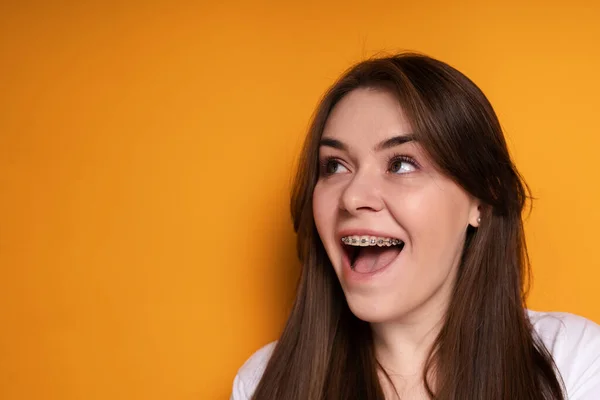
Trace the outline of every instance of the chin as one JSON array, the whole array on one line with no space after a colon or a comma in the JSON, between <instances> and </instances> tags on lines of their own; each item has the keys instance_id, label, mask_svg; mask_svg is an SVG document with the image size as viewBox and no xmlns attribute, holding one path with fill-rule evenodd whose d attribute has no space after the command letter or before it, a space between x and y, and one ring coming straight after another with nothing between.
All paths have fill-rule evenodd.
<instances>
[{"instance_id":1,"label":"chin","mask_svg":"<svg viewBox=\"0 0 600 400\"><path fill-rule=\"evenodd\" d=\"M359 319L366 322L376 324L390 321L396 319L401 318L403 311L396 309L391 309L390 304L383 304L375 299L366 299L359 296L346 296L347 303L352 313Z\"/></svg>"}]
</instances>

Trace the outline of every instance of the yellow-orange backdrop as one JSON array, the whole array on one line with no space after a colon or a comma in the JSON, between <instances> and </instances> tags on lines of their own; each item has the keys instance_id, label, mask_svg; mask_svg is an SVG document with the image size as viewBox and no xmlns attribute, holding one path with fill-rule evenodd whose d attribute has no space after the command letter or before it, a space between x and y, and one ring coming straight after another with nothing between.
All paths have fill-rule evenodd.
<instances>
[{"instance_id":1,"label":"yellow-orange backdrop","mask_svg":"<svg viewBox=\"0 0 600 400\"><path fill-rule=\"evenodd\" d=\"M273 2L259 1L179 3L158 0L150 2L1 2L0 16L0 399L226 399L237 367L258 347L276 338L288 310L298 269L288 211L288 192L293 163L311 113L323 90L351 63L380 51L418 50L452 63L475 80L488 94L502 120L516 160L538 199L526 226L535 276L530 306L537 309L571 311L600 322L600 301L597 294L600 271L596 229L600 224L598 173L600 66L600 7L596 1L503 1Z\"/></svg>"}]
</instances>

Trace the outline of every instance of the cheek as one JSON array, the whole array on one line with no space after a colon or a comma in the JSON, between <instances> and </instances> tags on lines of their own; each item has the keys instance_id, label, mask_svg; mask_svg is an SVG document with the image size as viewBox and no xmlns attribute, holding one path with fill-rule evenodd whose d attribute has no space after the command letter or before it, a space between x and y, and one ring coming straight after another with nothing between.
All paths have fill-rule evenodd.
<instances>
[{"instance_id":1,"label":"cheek","mask_svg":"<svg viewBox=\"0 0 600 400\"><path fill-rule=\"evenodd\" d=\"M312 203L313 207L313 215L318 234L329 258L335 270L339 273L340 262L341 258L340 249L336 243L335 232L338 215L339 204L336 189L329 186L320 186L318 183L314 190Z\"/></svg>"},{"instance_id":2,"label":"cheek","mask_svg":"<svg viewBox=\"0 0 600 400\"><path fill-rule=\"evenodd\" d=\"M317 229L322 241L325 241L327 237L331 232L333 224L333 219L335 215L335 205L333 196L321 185L318 182L313 193L312 203L313 211L313 216Z\"/></svg>"},{"instance_id":3,"label":"cheek","mask_svg":"<svg viewBox=\"0 0 600 400\"><path fill-rule=\"evenodd\" d=\"M446 256L460 245L460 240L464 235L468 218L469 199L456 185L443 182L434 182L417 190L405 192L391 207L393 215L406 230L409 238L418 251L430 256L441 253ZM430 251L434 248L440 250L436 252Z\"/></svg>"}]
</instances>

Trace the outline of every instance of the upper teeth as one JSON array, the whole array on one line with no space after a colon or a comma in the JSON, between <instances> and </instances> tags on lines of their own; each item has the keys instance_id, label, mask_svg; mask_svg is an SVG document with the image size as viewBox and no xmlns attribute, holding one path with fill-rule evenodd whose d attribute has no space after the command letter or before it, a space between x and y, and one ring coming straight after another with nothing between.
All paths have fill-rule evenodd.
<instances>
[{"instance_id":1,"label":"upper teeth","mask_svg":"<svg viewBox=\"0 0 600 400\"><path fill-rule=\"evenodd\" d=\"M341 239L343 243L347 245L358 246L391 246L399 244L403 242L399 239L382 237L370 236L346 236Z\"/></svg>"}]
</instances>

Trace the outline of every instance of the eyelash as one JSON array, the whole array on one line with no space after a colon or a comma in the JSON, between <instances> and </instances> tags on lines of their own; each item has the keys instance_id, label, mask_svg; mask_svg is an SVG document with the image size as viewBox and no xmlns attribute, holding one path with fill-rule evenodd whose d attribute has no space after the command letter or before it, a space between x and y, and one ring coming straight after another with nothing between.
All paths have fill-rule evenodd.
<instances>
[{"instance_id":1,"label":"eyelash","mask_svg":"<svg viewBox=\"0 0 600 400\"><path fill-rule=\"evenodd\" d=\"M333 161L338 162L336 163L341 164L340 160L338 158L334 157L325 157L319 164L319 169L320 175L326 177L331 175L334 173L328 173L327 170L328 164Z\"/></svg>"},{"instance_id":2,"label":"eyelash","mask_svg":"<svg viewBox=\"0 0 600 400\"><path fill-rule=\"evenodd\" d=\"M420 169L419 163L412 157L396 153L389 157L387 164L388 164L388 172L392 164L399 161L409 163L413 165L416 169ZM335 162L341 165L343 165L339 158L331 156L332 157L327 157L320 162L320 175L327 177L334 174L336 173L328 173L327 168L330 162Z\"/></svg>"},{"instance_id":3,"label":"eyelash","mask_svg":"<svg viewBox=\"0 0 600 400\"><path fill-rule=\"evenodd\" d=\"M409 156L396 153L391 156L388 161L388 169L389 171L389 166L394 163L400 161L408 163L415 167L417 170L421 168L418 162L413 158Z\"/></svg>"}]
</instances>

